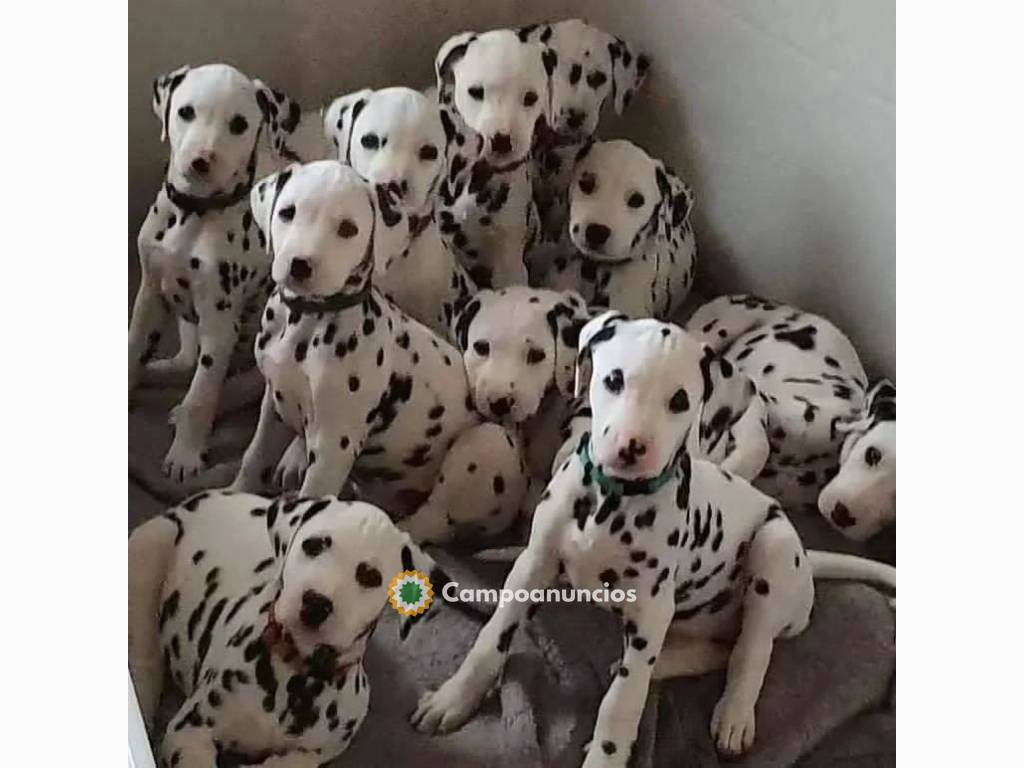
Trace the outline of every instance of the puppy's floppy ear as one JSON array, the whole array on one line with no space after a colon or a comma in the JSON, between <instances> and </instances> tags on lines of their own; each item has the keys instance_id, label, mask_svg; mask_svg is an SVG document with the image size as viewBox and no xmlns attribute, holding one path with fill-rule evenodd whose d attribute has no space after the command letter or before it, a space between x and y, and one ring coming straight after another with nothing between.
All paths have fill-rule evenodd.
<instances>
[{"instance_id":1,"label":"puppy's floppy ear","mask_svg":"<svg viewBox=\"0 0 1024 768\"><path fill-rule=\"evenodd\" d=\"M615 335L618 324L629 319L626 315L613 309L604 312L586 323L581 330L579 335L574 388L574 397L581 397L588 387L592 371L592 356L594 346L608 340Z\"/></svg>"},{"instance_id":2,"label":"puppy's floppy ear","mask_svg":"<svg viewBox=\"0 0 1024 768\"><path fill-rule=\"evenodd\" d=\"M456 308L454 318L455 339L461 351L465 352L468 345L468 334L472 322L480 310L484 299L494 291L485 290L479 292L465 303Z\"/></svg>"},{"instance_id":3,"label":"puppy's floppy ear","mask_svg":"<svg viewBox=\"0 0 1024 768\"><path fill-rule=\"evenodd\" d=\"M250 193L250 205L254 221L259 229L268 253L272 253L271 228L272 219L280 191L291 177L298 164L293 163L280 172L272 174L260 180L252 189Z\"/></svg>"},{"instance_id":4,"label":"puppy's floppy ear","mask_svg":"<svg viewBox=\"0 0 1024 768\"><path fill-rule=\"evenodd\" d=\"M272 148L276 154L287 159L298 161L299 157L287 146L287 139L297 130L303 111L298 103L284 94L271 88L258 78L253 81L256 88L256 97L269 133Z\"/></svg>"},{"instance_id":5,"label":"puppy's floppy ear","mask_svg":"<svg viewBox=\"0 0 1024 768\"><path fill-rule=\"evenodd\" d=\"M352 133L359 115L368 102L373 93L372 89L364 89L353 93L341 96L333 100L324 112L324 132L327 137L333 139L334 144L338 151L338 159L346 163L350 164Z\"/></svg>"},{"instance_id":6,"label":"puppy's floppy ear","mask_svg":"<svg viewBox=\"0 0 1024 768\"><path fill-rule=\"evenodd\" d=\"M554 382L560 393L566 397L573 397L575 393L575 374L577 353L581 329L592 316L583 299L576 291L569 290L562 292L545 315L554 340L555 357L554 362Z\"/></svg>"},{"instance_id":7,"label":"puppy's floppy ear","mask_svg":"<svg viewBox=\"0 0 1024 768\"><path fill-rule=\"evenodd\" d=\"M538 41L544 43L548 43L554 31L549 23L534 23L514 29L521 42Z\"/></svg>"},{"instance_id":8,"label":"puppy's floppy ear","mask_svg":"<svg viewBox=\"0 0 1024 768\"><path fill-rule=\"evenodd\" d=\"M875 383L866 394L866 411L873 425L879 422L896 420L896 393L895 386L889 379L882 379Z\"/></svg>"},{"instance_id":9,"label":"puppy's floppy ear","mask_svg":"<svg viewBox=\"0 0 1024 768\"><path fill-rule=\"evenodd\" d=\"M449 583L450 579L434 560L421 550L411 539L407 533L403 533L398 554L400 562L400 572L415 571L427 577L431 584L433 599L429 607L422 613L412 616L402 616L399 633L400 639L405 640L414 625L433 611L438 610L442 601L442 589Z\"/></svg>"},{"instance_id":10,"label":"puppy's floppy ear","mask_svg":"<svg viewBox=\"0 0 1024 768\"><path fill-rule=\"evenodd\" d=\"M880 422L896 420L895 400L895 386L889 379L880 379L866 392L864 403L861 411L851 418L842 420L838 417L834 419L831 428L833 438L837 434L844 434L848 435L842 448L841 461L845 461L845 455L856 441L848 439L851 433L864 434Z\"/></svg>"},{"instance_id":11,"label":"puppy's floppy ear","mask_svg":"<svg viewBox=\"0 0 1024 768\"><path fill-rule=\"evenodd\" d=\"M453 67L465 54L468 47L477 36L475 32L462 32L450 38L442 44L435 58L435 73L437 81L438 97L439 103L450 106L454 106L454 80Z\"/></svg>"},{"instance_id":12,"label":"puppy's floppy ear","mask_svg":"<svg viewBox=\"0 0 1024 768\"><path fill-rule=\"evenodd\" d=\"M181 83L190 69L190 65L185 65L171 72L156 78L153 82L153 93L152 106L154 112L161 122L161 143L167 139L172 97L175 90Z\"/></svg>"},{"instance_id":13,"label":"puppy's floppy ear","mask_svg":"<svg viewBox=\"0 0 1024 768\"><path fill-rule=\"evenodd\" d=\"M716 380L729 379L734 375L734 368L730 362L723 357L719 357L709 345L701 343L702 355L699 363L703 382L703 390L701 398L702 403L708 403L714 394Z\"/></svg>"},{"instance_id":14,"label":"puppy's floppy ear","mask_svg":"<svg viewBox=\"0 0 1024 768\"><path fill-rule=\"evenodd\" d=\"M759 396L756 385L752 379L736 369L729 360L714 353L710 346L700 342L701 353L700 364L704 389L699 405L697 420L699 424L698 436L702 447L699 455L710 455L724 437L727 431L746 411L751 398Z\"/></svg>"},{"instance_id":15,"label":"puppy's floppy ear","mask_svg":"<svg viewBox=\"0 0 1024 768\"><path fill-rule=\"evenodd\" d=\"M662 163L658 163L655 171L657 184L660 192L664 214L671 222L673 227L681 226L689 219L694 203L694 196L691 188L669 168Z\"/></svg>"},{"instance_id":16,"label":"puppy's floppy ear","mask_svg":"<svg viewBox=\"0 0 1024 768\"><path fill-rule=\"evenodd\" d=\"M607 45L612 64L612 91L614 108L616 113L621 115L635 93L642 85L649 71L650 61L648 55L636 53L631 46L619 38L615 38Z\"/></svg>"}]
</instances>

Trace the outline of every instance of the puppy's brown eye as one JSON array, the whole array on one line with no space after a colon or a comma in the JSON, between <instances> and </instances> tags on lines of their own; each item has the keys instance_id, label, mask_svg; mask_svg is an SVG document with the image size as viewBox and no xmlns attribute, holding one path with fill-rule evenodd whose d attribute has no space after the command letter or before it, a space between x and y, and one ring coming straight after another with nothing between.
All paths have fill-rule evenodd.
<instances>
[{"instance_id":1,"label":"puppy's brown eye","mask_svg":"<svg viewBox=\"0 0 1024 768\"><path fill-rule=\"evenodd\" d=\"M622 390L624 385L623 375L621 369L614 369L611 373L606 376L603 381L606 389L612 394L618 395Z\"/></svg>"},{"instance_id":2,"label":"puppy's brown eye","mask_svg":"<svg viewBox=\"0 0 1024 768\"><path fill-rule=\"evenodd\" d=\"M470 86L467 91L470 97L478 101L482 101L484 97L484 88L481 86Z\"/></svg>"},{"instance_id":3,"label":"puppy's brown eye","mask_svg":"<svg viewBox=\"0 0 1024 768\"><path fill-rule=\"evenodd\" d=\"M865 452L865 461L868 466L875 466L881 461L882 455L880 450L874 446L869 446Z\"/></svg>"},{"instance_id":4,"label":"puppy's brown eye","mask_svg":"<svg viewBox=\"0 0 1024 768\"><path fill-rule=\"evenodd\" d=\"M195 118L195 109L190 105L184 105L178 109L178 115L184 122L189 122Z\"/></svg>"},{"instance_id":5,"label":"puppy's brown eye","mask_svg":"<svg viewBox=\"0 0 1024 768\"><path fill-rule=\"evenodd\" d=\"M538 98L537 93L531 90L526 92L524 96L523 101L524 106L529 107L533 106L537 102Z\"/></svg>"},{"instance_id":6,"label":"puppy's brown eye","mask_svg":"<svg viewBox=\"0 0 1024 768\"><path fill-rule=\"evenodd\" d=\"M638 192L634 192L627 198L627 205L632 208L641 208L645 203L645 199L643 195Z\"/></svg>"},{"instance_id":7,"label":"puppy's brown eye","mask_svg":"<svg viewBox=\"0 0 1024 768\"><path fill-rule=\"evenodd\" d=\"M343 238L351 238L358 234L359 230L356 224L351 219L344 219L340 224L338 230L338 235Z\"/></svg>"},{"instance_id":8,"label":"puppy's brown eye","mask_svg":"<svg viewBox=\"0 0 1024 768\"><path fill-rule=\"evenodd\" d=\"M607 80L607 76L602 72L598 71L593 71L587 78L587 82L590 87L595 90L601 87Z\"/></svg>"},{"instance_id":9,"label":"puppy's brown eye","mask_svg":"<svg viewBox=\"0 0 1024 768\"><path fill-rule=\"evenodd\" d=\"M370 133L362 135L360 142L363 147L370 150L375 150L379 148L380 144L380 139L376 134Z\"/></svg>"},{"instance_id":10,"label":"puppy's brown eye","mask_svg":"<svg viewBox=\"0 0 1024 768\"><path fill-rule=\"evenodd\" d=\"M438 158L438 150L436 146L428 144L421 147L418 154L419 158L424 161L432 161Z\"/></svg>"},{"instance_id":11,"label":"puppy's brown eye","mask_svg":"<svg viewBox=\"0 0 1024 768\"><path fill-rule=\"evenodd\" d=\"M579 181L579 187L580 191L587 195L592 194L596 185L595 177L591 174L587 173L582 176Z\"/></svg>"},{"instance_id":12,"label":"puppy's brown eye","mask_svg":"<svg viewBox=\"0 0 1024 768\"><path fill-rule=\"evenodd\" d=\"M581 78L582 74L582 65L576 63L571 66L569 77L569 81L571 85L576 85Z\"/></svg>"},{"instance_id":13,"label":"puppy's brown eye","mask_svg":"<svg viewBox=\"0 0 1024 768\"><path fill-rule=\"evenodd\" d=\"M229 129L232 134L236 135L240 135L245 133L248 127L248 122L244 116L240 115L235 115L229 123Z\"/></svg>"},{"instance_id":14,"label":"puppy's brown eye","mask_svg":"<svg viewBox=\"0 0 1024 768\"><path fill-rule=\"evenodd\" d=\"M290 205L280 209L278 214L280 219L283 221L288 222L292 221L296 213L296 209L294 205Z\"/></svg>"},{"instance_id":15,"label":"puppy's brown eye","mask_svg":"<svg viewBox=\"0 0 1024 768\"><path fill-rule=\"evenodd\" d=\"M528 363L532 365L541 363L546 358L546 354L542 349L532 348L528 350L526 358Z\"/></svg>"},{"instance_id":16,"label":"puppy's brown eye","mask_svg":"<svg viewBox=\"0 0 1024 768\"><path fill-rule=\"evenodd\" d=\"M476 341L473 345L474 351L479 355L486 358L489 354L490 350L489 342L480 340L482 341Z\"/></svg>"}]
</instances>

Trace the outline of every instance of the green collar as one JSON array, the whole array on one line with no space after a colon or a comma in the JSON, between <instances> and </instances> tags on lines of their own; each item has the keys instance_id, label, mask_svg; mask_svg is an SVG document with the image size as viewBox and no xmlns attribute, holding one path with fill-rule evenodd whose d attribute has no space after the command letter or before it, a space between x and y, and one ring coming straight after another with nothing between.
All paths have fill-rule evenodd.
<instances>
[{"instance_id":1,"label":"green collar","mask_svg":"<svg viewBox=\"0 0 1024 768\"><path fill-rule=\"evenodd\" d=\"M588 433L580 442L576 452L584 466L584 473L590 473L604 493L613 493L620 496L647 495L655 493L676 476L676 461L670 462L657 477L632 480L624 480L607 476L593 460L590 451L590 437Z\"/></svg>"}]
</instances>

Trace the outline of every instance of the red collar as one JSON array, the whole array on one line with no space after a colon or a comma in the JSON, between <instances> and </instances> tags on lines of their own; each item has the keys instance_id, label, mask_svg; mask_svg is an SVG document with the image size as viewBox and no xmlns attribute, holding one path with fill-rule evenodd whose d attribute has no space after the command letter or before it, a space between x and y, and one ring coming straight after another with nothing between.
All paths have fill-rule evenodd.
<instances>
[{"instance_id":1,"label":"red collar","mask_svg":"<svg viewBox=\"0 0 1024 768\"><path fill-rule=\"evenodd\" d=\"M301 656L291 636L276 618L272 604L268 611L267 623L262 633L262 638L267 648L272 655L276 655L299 672L303 674L312 674L311 665L308 658ZM336 666L332 673L331 677L339 683L343 682L348 670L360 663L361 657L356 660Z\"/></svg>"}]
</instances>

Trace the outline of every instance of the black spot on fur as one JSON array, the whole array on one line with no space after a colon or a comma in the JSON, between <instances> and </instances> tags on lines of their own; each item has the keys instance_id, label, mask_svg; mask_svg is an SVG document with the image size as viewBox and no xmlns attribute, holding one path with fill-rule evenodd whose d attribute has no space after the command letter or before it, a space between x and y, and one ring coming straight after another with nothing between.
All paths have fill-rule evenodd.
<instances>
[{"instance_id":1,"label":"black spot on fur","mask_svg":"<svg viewBox=\"0 0 1024 768\"><path fill-rule=\"evenodd\" d=\"M363 587L369 589L380 587L383 580L380 571L366 562L360 562L357 567L355 573L357 582Z\"/></svg>"},{"instance_id":2,"label":"black spot on fur","mask_svg":"<svg viewBox=\"0 0 1024 768\"><path fill-rule=\"evenodd\" d=\"M498 653L506 653L509 649L514 635L518 627L518 622L514 622L500 634L497 646Z\"/></svg>"},{"instance_id":3,"label":"black spot on fur","mask_svg":"<svg viewBox=\"0 0 1024 768\"><path fill-rule=\"evenodd\" d=\"M814 338L817 333L817 328L811 325L808 325L798 329L790 331L782 331L774 333L777 340L789 343L804 351L813 350L815 346Z\"/></svg>"}]
</instances>

